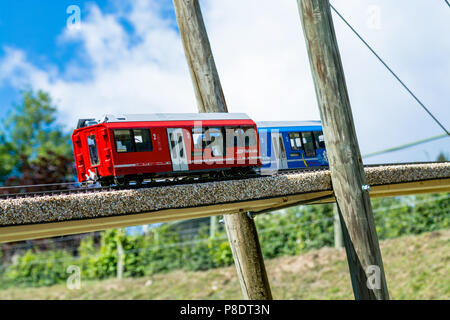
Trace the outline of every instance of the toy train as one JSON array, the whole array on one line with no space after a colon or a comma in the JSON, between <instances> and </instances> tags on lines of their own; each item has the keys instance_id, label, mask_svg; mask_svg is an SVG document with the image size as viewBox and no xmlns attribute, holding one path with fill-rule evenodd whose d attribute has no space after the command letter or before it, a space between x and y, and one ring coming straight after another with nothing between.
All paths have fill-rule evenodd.
<instances>
[{"instance_id":1,"label":"toy train","mask_svg":"<svg viewBox=\"0 0 450 320\"><path fill-rule=\"evenodd\" d=\"M103 185L116 185L123 186L133 182L140 184L145 180L163 178L242 176L251 173L264 174L278 170L293 169L320 166L328 166L325 144L320 121L296 122L292 121L256 123L244 113L185 113L183 114L140 114L118 116L106 115L100 120L90 119L80 119L72 137L78 181L82 183L97 182Z\"/></svg>"}]
</instances>

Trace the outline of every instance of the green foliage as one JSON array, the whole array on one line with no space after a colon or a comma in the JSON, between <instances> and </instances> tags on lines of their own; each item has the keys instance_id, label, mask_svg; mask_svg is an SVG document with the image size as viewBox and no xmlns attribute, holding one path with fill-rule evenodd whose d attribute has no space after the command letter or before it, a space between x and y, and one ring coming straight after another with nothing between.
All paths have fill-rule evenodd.
<instances>
[{"instance_id":1,"label":"green foliage","mask_svg":"<svg viewBox=\"0 0 450 320\"><path fill-rule=\"evenodd\" d=\"M399 198L384 198L373 201L375 222L378 235L380 239L393 238L405 235L416 234L450 227L450 196L443 194L434 194L432 195L418 195Z\"/></svg>"},{"instance_id":2,"label":"green foliage","mask_svg":"<svg viewBox=\"0 0 450 320\"><path fill-rule=\"evenodd\" d=\"M6 180L7 176L15 169L18 164L20 159L15 153L13 145L6 137L4 133L0 131L0 183Z\"/></svg>"},{"instance_id":3,"label":"green foliage","mask_svg":"<svg viewBox=\"0 0 450 320\"><path fill-rule=\"evenodd\" d=\"M449 161L450 158L448 153L445 152L445 153L441 151L438 156L436 160L437 161L439 162L444 161Z\"/></svg>"},{"instance_id":4,"label":"green foliage","mask_svg":"<svg viewBox=\"0 0 450 320\"><path fill-rule=\"evenodd\" d=\"M124 229L115 229L107 230L102 233L100 247L96 250L92 239L85 239L80 243L79 252L83 277L99 279L113 277L117 274L118 242L120 242L122 246L124 254L124 276L129 277L143 276L175 269L182 267L182 247L173 244L178 244L180 241L179 235L170 231L167 225L165 225L153 230L147 235L125 235Z\"/></svg>"},{"instance_id":5,"label":"green foliage","mask_svg":"<svg viewBox=\"0 0 450 320\"><path fill-rule=\"evenodd\" d=\"M25 254L20 257L17 262L9 266L3 275L4 279L6 283L12 283L16 286L47 286L64 282L71 275L67 273L67 267L74 264L75 259L68 253L60 250L56 251L50 251L34 253L32 250L28 250ZM5 286L4 282L1 286Z\"/></svg>"},{"instance_id":6,"label":"green foliage","mask_svg":"<svg viewBox=\"0 0 450 320\"><path fill-rule=\"evenodd\" d=\"M6 279L0 285L4 286L6 282L12 284L26 284L34 286L47 285L64 281L68 276L65 272L68 264L80 265L82 272L82 279L102 279L116 276L117 271L118 243L121 243L124 254L124 277L146 276L178 269L194 271L233 265L233 258L224 227L216 232L214 239L209 237L208 226L204 226L194 238L188 241L182 241L180 233L166 224L151 230L145 235L126 235L123 229L112 229L102 233L100 245L96 247L92 238L86 238L82 240L78 249L79 257L75 259L65 252L59 251L40 253L28 252L20 258L18 263L7 268L2 278ZM333 222L333 205L320 205L296 207L256 217L255 221L258 231L262 252L266 258L273 258L285 255L295 255L325 246L333 246L334 237ZM450 193L374 199L372 203L377 232L380 240L412 234L416 234L450 227Z\"/></svg>"},{"instance_id":7,"label":"green foliage","mask_svg":"<svg viewBox=\"0 0 450 320\"><path fill-rule=\"evenodd\" d=\"M124 241L125 235L123 231L119 229L110 229L103 232L102 234L100 247L96 250L93 243L93 240L88 238L81 241L79 249L80 261L83 276L87 278L96 278L101 279L115 276L117 273L117 241Z\"/></svg>"},{"instance_id":8,"label":"green foliage","mask_svg":"<svg viewBox=\"0 0 450 320\"><path fill-rule=\"evenodd\" d=\"M210 251L208 245L208 239L198 239L198 242L196 242L191 245L186 246L183 255L184 261L183 268L187 270L193 271L206 270L214 267L214 262L210 255Z\"/></svg>"},{"instance_id":9,"label":"green foliage","mask_svg":"<svg viewBox=\"0 0 450 320\"><path fill-rule=\"evenodd\" d=\"M308 250L325 246L329 246L333 244L333 237L329 234L333 235L332 205L315 205L317 206L299 207L290 208L286 210L257 218L256 221L257 226L263 253L265 257L272 258L284 255L296 255Z\"/></svg>"},{"instance_id":10,"label":"green foliage","mask_svg":"<svg viewBox=\"0 0 450 320\"><path fill-rule=\"evenodd\" d=\"M139 252L139 257L144 263L145 268L140 272L147 275L160 272L164 272L183 267L182 254L183 247L180 246L181 240L180 236L178 233L171 231L168 225L165 225L151 230L145 238L145 246L142 251Z\"/></svg>"},{"instance_id":11,"label":"green foliage","mask_svg":"<svg viewBox=\"0 0 450 320\"><path fill-rule=\"evenodd\" d=\"M208 244L208 249L210 253L211 258L215 267L219 267L232 265L234 261L233 258L231 249L228 241L224 236L219 239L213 238L215 239L209 239Z\"/></svg>"},{"instance_id":12,"label":"green foliage","mask_svg":"<svg viewBox=\"0 0 450 320\"><path fill-rule=\"evenodd\" d=\"M211 268L229 265L233 261L230 247L225 237L224 231L218 231L214 238L210 238L208 226L205 225L191 242L184 246L183 255L183 269L194 271L201 270L206 270Z\"/></svg>"},{"instance_id":13,"label":"green foliage","mask_svg":"<svg viewBox=\"0 0 450 320\"><path fill-rule=\"evenodd\" d=\"M5 181L8 175L15 170L20 170L21 163L24 159L32 161L40 156L48 156L51 150L53 155L58 155L72 158L72 149L70 141L70 134L64 132L61 126L55 125L57 109L52 104L50 95L40 90L35 93L31 90L23 91L23 99L21 104L15 104L13 109L8 115L3 124L4 129L0 133L0 177L0 182Z\"/></svg>"},{"instance_id":14,"label":"green foliage","mask_svg":"<svg viewBox=\"0 0 450 320\"><path fill-rule=\"evenodd\" d=\"M83 278L92 278L90 279L96 278L97 271L95 267L96 256L97 250L94 245L94 240L92 237L82 238L78 249L79 259L78 264L81 269L81 273Z\"/></svg>"}]
</instances>

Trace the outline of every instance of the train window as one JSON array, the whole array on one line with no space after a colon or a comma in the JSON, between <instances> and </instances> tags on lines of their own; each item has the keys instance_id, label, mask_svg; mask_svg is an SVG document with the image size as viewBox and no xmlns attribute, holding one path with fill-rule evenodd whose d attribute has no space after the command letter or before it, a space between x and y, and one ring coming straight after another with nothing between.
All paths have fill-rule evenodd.
<instances>
[{"instance_id":1,"label":"train window","mask_svg":"<svg viewBox=\"0 0 450 320\"><path fill-rule=\"evenodd\" d=\"M89 135L87 138L91 165L94 166L99 164L99 159L97 147L96 142L95 135Z\"/></svg>"},{"instance_id":2,"label":"train window","mask_svg":"<svg viewBox=\"0 0 450 320\"><path fill-rule=\"evenodd\" d=\"M314 143L313 136L312 132L303 132L301 133L302 137L302 141L306 157L313 157L316 155Z\"/></svg>"},{"instance_id":3,"label":"train window","mask_svg":"<svg viewBox=\"0 0 450 320\"><path fill-rule=\"evenodd\" d=\"M152 143L151 139L150 130L148 129L133 129L134 140L135 146L135 151L140 152L147 152L152 151Z\"/></svg>"},{"instance_id":4,"label":"train window","mask_svg":"<svg viewBox=\"0 0 450 320\"><path fill-rule=\"evenodd\" d=\"M194 149L202 149L202 143L204 139L203 134L203 128L199 128L195 127L192 130L192 138L194 146Z\"/></svg>"},{"instance_id":5,"label":"train window","mask_svg":"<svg viewBox=\"0 0 450 320\"><path fill-rule=\"evenodd\" d=\"M243 142L244 136L244 130L241 128L236 128L234 129L233 140L233 144L234 148L241 147L245 146L244 145L244 140Z\"/></svg>"},{"instance_id":6,"label":"train window","mask_svg":"<svg viewBox=\"0 0 450 320\"><path fill-rule=\"evenodd\" d=\"M133 152L148 152L153 150L151 138L151 134L149 129L114 129L114 135L115 139L116 149L118 153Z\"/></svg>"},{"instance_id":7,"label":"train window","mask_svg":"<svg viewBox=\"0 0 450 320\"><path fill-rule=\"evenodd\" d=\"M314 134L316 143L316 147L319 149L324 149L325 147L324 136L322 131L318 131L314 132Z\"/></svg>"},{"instance_id":8,"label":"train window","mask_svg":"<svg viewBox=\"0 0 450 320\"><path fill-rule=\"evenodd\" d=\"M221 128L208 128L206 132L206 136L207 142L205 148L211 148L211 153L213 157L220 157L224 156L225 151L224 144L224 137L223 132Z\"/></svg>"},{"instance_id":9,"label":"train window","mask_svg":"<svg viewBox=\"0 0 450 320\"><path fill-rule=\"evenodd\" d=\"M193 156L198 156L203 155L204 149L211 149L211 155L214 157L221 157L225 155L225 141L223 132L223 128L192 128L192 137L193 141L194 151L192 152Z\"/></svg>"},{"instance_id":10,"label":"train window","mask_svg":"<svg viewBox=\"0 0 450 320\"><path fill-rule=\"evenodd\" d=\"M293 150L300 150L302 149L300 133L299 132L289 133L291 148Z\"/></svg>"},{"instance_id":11,"label":"train window","mask_svg":"<svg viewBox=\"0 0 450 320\"><path fill-rule=\"evenodd\" d=\"M252 127L248 127L250 128L244 128L245 146L246 147L252 146L256 146L256 136L255 129Z\"/></svg>"},{"instance_id":12,"label":"train window","mask_svg":"<svg viewBox=\"0 0 450 320\"><path fill-rule=\"evenodd\" d=\"M132 139L132 135L131 130L127 129L115 129L114 132L115 141L116 145L116 149L118 153L128 152L132 152L134 151Z\"/></svg>"}]
</instances>

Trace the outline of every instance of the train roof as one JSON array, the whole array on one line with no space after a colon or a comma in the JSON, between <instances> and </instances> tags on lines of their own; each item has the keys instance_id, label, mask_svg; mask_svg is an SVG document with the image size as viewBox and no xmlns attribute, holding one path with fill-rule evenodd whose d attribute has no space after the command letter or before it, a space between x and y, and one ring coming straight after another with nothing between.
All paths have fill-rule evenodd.
<instances>
[{"instance_id":1,"label":"train roof","mask_svg":"<svg viewBox=\"0 0 450 320\"><path fill-rule=\"evenodd\" d=\"M214 120L252 120L246 113L152 113L150 114L126 114L118 115L106 114L101 120L87 119L80 119L77 128L99 123L110 123L133 122L158 121L191 121Z\"/></svg>"},{"instance_id":2,"label":"train roof","mask_svg":"<svg viewBox=\"0 0 450 320\"><path fill-rule=\"evenodd\" d=\"M319 120L311 120L309 121L264 121L256 122L257 127L260 128L281 128L300 127L321 127L322 125L321 121Z\"/></svg>"}]
</instances>

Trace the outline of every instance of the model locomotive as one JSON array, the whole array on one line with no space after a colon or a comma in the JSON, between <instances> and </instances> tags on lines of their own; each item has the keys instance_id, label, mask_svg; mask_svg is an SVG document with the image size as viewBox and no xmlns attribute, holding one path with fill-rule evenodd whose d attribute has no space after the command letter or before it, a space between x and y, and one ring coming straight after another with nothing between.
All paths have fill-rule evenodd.
<instances>
[{"instance_id":1,"label":"model locomotive","mask_svg":"<svg viewBox=\"0 0 450 320\"><path fill-rule=\"evenodd\" d=\"M324 140L320 121L298 122L264 122L256 123L245 114L239 113L186 113L184 114L160 114L124 115L120 116L106 115L100 120L90 119L80 119L72 137L77 174L79 182L97 181L104 185L126 185L132 181L139 184L148 179L166 178L201 177L207 176L212 177L243 175L253 172L265 173L277 170L303 168L311 166L328 166Z\"/></svg>"}]
</instances>

